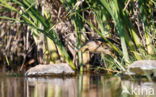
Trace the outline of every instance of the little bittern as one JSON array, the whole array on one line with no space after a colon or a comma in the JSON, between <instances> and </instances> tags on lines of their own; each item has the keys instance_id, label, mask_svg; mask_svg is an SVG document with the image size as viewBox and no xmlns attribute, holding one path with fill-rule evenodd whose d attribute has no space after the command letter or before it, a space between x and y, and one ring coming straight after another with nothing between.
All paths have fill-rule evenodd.
<instances>
[{"instance_id":1,"label":"little bittern","mask_svg":"<svg viewBox=\"0 0 156 97\"><path fill-rule=\"evenodd\" d=\"M101 53L115 57L116 57L113 52L113 48L109 45L111 44L109 44L105 41L103 40L105 39L98 39L94 40L91 40L85 43L84 47L83 45L82 48L79 50L84 52L87 51L88 51L92 53ZM116 42L110 39L108 39L112 41L110 42Z\"/></svg>"}]
</instances>

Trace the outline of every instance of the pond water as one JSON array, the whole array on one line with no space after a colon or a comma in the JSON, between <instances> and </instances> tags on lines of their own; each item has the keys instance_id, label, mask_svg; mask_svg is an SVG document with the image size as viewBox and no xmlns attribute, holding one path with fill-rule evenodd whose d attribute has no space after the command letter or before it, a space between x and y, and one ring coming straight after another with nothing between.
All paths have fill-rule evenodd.
<instances>
[{"instance_id":1,"label":"pond water","mask_svg":"<svg viewBox=\"0 0 156 97\"><path fill-rule=\"evenodd\" d=\"M119 77L107 77L103 75L89 75L85 74L87 75L78 75L74 77L62 78L52 78L54 77L47 78L49 77L44 78L38 77L40 78L34 78L14 77L5 77L1 76L0 79L0 97L156 97L156 85L154 82L140 81L136 81L124 80Z\"/></svg>"}]
</instances>

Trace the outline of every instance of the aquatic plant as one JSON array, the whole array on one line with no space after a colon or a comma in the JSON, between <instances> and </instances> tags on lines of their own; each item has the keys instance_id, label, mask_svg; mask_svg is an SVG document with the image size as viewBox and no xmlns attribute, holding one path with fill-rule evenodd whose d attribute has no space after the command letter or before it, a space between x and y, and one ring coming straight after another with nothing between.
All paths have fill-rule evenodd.
<instances>
[{"instance_id":1,"label":"aquatic plant","mask_svg":"<svg viewBox=\"0 0 156 97\"><path fill-rule=\"evenodd\" d=\"M0 48L3 48L4 50L0 52L5 56L6 62L11 65L9 60L16 60L8 56L10 55L5 52L15 52L12 55L23 52L23 56L24 61L21 62L23 67L26 62L29 61L27 57L29 52L33 52L32 56L33 55L38 56L33 60L37 60L38 63L49 63L68 62L73 69L79 68L81 72L84 70L85 64L99 65L103 68L114 70L124 70L125 64L130 64L133 60L148 59L155 59L156 47L155 41L156 31L155 19L156 13L156 2L152 0L147 1L135 0L127 0L123 1L115 0L98 0L100 1L92 0L54 0L56 1L46 0L41 1L39 0L0 0L0 10L1 12L0 21L1 26L6 20L9 25L7 29L17 26L17 28L13 28L15 34L12 36L4 31L0 29L0 38L5 37L4 41L0 41ZM111 50L113 54L112 56L105 53L91 53L84 51L80 50L86 43L89 39L93 41L101 38L105 41ZM13 41L12 37L19 37L18 35L19 31L21 37L25 37L21 41L26 49L23 50L22 47L18 51L17 49L11 50L11 45ZM35 48L31 46L32 42L36 43L35 44ZM14 42L19 43L19 39L18 41L14 39ZM19 28L24 29L21 32ZM2 26L3 30L5 28ZM9 30L10 34L12 32ZM112 39L113 41L109 40ZM116 58L113 57L116 56Z\"/></svg>"}]
</instances>

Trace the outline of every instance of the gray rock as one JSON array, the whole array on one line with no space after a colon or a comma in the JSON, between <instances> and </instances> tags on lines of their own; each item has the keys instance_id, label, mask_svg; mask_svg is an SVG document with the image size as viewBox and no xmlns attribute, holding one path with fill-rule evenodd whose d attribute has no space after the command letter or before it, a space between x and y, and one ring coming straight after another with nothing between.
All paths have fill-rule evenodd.
<instances>
[{"instance_id":1,"label":"gray rock","mask_svg":"<svg viewBox=\"0 0 156 97\"><path fill-rule=\"evenodd\" d=\"M154 74L155 77L156 71L156 60L138 60L140 61L136 61L132 63L132 64L127 67L127 72L124 74L133 75L142 75L140 76L144 75L149 74Z\"/></svg>"},{"instance_id":2,"label":"gray rock","mask_svg":"<svg viewBox=\"0 0 156 97\"><path fill-rule=\"evenodd\" d=\"M49 75L49 76L52 75L70 75L71 73L71 75L75 73L73 69L72 71L72 68L68 65L70 64L64 63L60 63L58 64L54 64L42 65L40 64L36 66L29 69L25 74L25 76L36 76Z\"/></svg>"}]
</instances>

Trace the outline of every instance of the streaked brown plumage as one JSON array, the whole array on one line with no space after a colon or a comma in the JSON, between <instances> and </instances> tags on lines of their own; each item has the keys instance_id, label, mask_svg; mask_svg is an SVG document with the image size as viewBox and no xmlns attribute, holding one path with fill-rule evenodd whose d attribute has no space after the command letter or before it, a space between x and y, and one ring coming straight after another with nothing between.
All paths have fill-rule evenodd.
<instances>
[{"instance_id":1,"label":"streaked brown plumage","mask_svg":"<svg viewBox=\"0 0 156 97\"><path fill-rule=\"evenodd\" d=\"M113 52L113 48L107 43L102 39L98 39L94 40L91 40L85 43L85 45L79 50L81 51L85 51L83 52L88 51L92 53L103 53L107 55L109 55L115 57L116 57L114 53Z\"/></svg>"}]
</instances>

